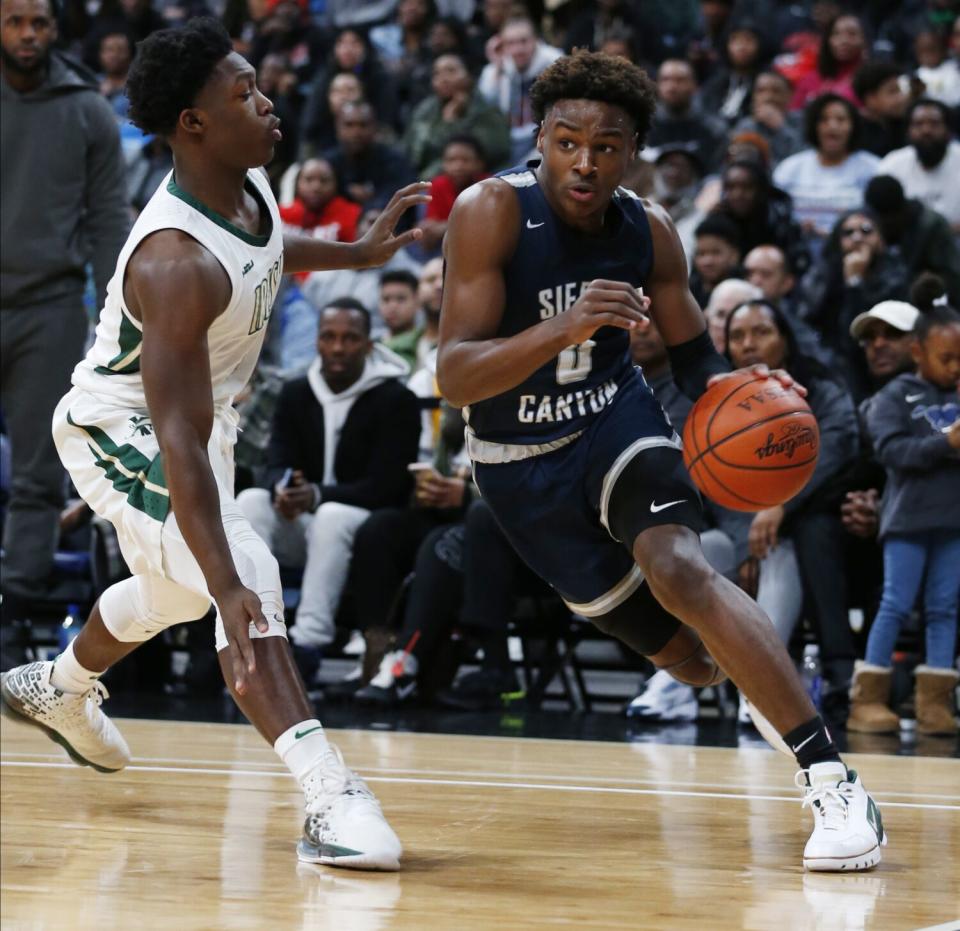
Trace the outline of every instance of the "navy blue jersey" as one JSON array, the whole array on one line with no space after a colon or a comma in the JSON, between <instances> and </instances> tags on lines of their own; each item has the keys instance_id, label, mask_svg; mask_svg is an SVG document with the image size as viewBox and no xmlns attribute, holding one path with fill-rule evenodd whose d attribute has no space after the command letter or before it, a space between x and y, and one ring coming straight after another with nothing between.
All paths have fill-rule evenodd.
<instances>
[{"instance_id":1,"label":"navy blue jersey","mask_svg":"<svg viewBox=\"0 0 960 931\"><path fill-rule=\"evenodd\" d=\"M639 198L622 187L614 194L609 236L590 236L566 226L550 208L532 167L512 169L497 175L513 187L520 205L520 233L516 250L504 269L506 297L505 309L496 337L509 337L571 308L588 282L597 279L620 281L643 287L651 269L653 251L649 223ZM468 425L478 439L507 444L546 444L583 431L613 398L624 379L635 376L629 354L629 331L613 327L603 327L584 343L566 349L511 390L469 406Z\"/></svg>"}]
</instances>

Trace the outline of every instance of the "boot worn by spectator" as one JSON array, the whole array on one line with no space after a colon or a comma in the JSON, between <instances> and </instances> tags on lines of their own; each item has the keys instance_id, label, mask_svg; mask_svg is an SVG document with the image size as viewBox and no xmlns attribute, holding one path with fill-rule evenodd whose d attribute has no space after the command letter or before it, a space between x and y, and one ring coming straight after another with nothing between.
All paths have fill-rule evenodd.
<instances>
[{"instance_id":1,"label":"boot worn by spectator","mask_svg":"<svg viewBox=\"0 0 960 931\"><path fill-rule=\"evenodd\" d=\"M874 666L857 660L851 691L851 705L847 725L848 730L860 733L898 733L900 724L898 715L889 707L892 673L892 669Z\"/></svg>"},{"instance_id":2,"label":"boot worn by spectator","mask_svg":"<svg viewBox=\"0 0 960 931\"><path fill-rule=\"evenodd\" d=\"M949 737L957 734L958 730L953 699L953 694L960 679L960 674L954 669L933 667L922 665L915 668L917 731L924 735Z\"/></svg>"}]
</instances>

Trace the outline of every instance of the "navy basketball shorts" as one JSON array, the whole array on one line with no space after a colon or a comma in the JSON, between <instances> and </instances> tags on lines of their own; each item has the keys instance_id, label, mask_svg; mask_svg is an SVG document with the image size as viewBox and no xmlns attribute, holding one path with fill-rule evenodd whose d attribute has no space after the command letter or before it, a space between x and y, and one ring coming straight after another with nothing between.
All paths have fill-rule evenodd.
<instances>
[{"instance_id":1,"label":"navy basketball shorts","mask_svg":"<svg viewBox=\"0 0 960 931\"><path fill-rule=\"evenodd\" d=\"M700 498L683 464L680 439L639 371L633 377L624 379L612 401L577 439L553 451L508 463L474 463L475 481L513 547L530 567L556 590L572 611L598 622L607 615L636 618L646 629L644 654L657 653L679 628L679 622L656 604L631 553L638 534L655 525L680 524L699 534L703 524Z\"/></svg>"}]
</instances>

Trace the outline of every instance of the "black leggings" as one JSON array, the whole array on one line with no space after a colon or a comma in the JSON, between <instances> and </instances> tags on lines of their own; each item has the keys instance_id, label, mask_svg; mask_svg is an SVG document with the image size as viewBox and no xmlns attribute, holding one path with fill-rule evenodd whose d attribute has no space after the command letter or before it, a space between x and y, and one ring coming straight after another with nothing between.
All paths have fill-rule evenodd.
<instances>
[{"instance_id":1,"label":"black leggings","mask_svg":"<svg viewBox=\"0 0 960 931\"><path fill-rule=\"evenodd\" d=\"M485 637L501 635L506 638L508 621L513 611L517 573L521 566L520 560L498 526L490 509L482 499L477 499L469 506L464 523L435 529L428 534L417 552L414 577L410 590L398 643L402 647L408 646L415 634L420 633L411 651L421 657L430 655L450 629L461 620L465 626L482 631Z\"/></svg>"}]
</instances>

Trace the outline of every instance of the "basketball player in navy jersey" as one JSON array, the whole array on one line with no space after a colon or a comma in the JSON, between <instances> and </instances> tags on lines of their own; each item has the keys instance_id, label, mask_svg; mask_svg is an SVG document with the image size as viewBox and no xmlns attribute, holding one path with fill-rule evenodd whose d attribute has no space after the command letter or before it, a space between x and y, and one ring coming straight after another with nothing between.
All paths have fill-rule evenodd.
<instances>
[{"instance_id":1,"label":"basketball player in navy jersey","mask_svg":"<svg viewBox=\"0 0 960 931\"><path fill-rule=\"evenodd\" d=\"M802 770L798 779L816 821L802 858L808 870L861 870L877 865L885 839L878 809L856 773L847 769L772 626L754 601L709 567L699 547L700 501L682 462L680 441L629 355L629 332L652 316L668 347L676 383L694 400L728 368L708 338L703 315L689 291L686 258L667 213L619 186L648 130L655 103L655 87L637 66L602 54L579 52L556 62L538 78L531 96L540 127L536 145L543 159L477 184L460 196L450 218L444 249L446 264L438 364L439 386L450 403L467 409L467 441L479 487L520 556L558 591L570 607L683 681L699 687L730 677L789 744ZM789 386L789 375L773 374Z\"/></svg>"}]
</instances>

